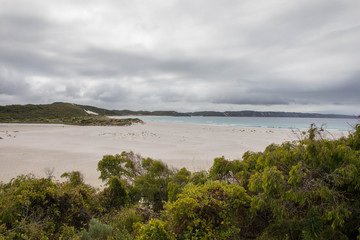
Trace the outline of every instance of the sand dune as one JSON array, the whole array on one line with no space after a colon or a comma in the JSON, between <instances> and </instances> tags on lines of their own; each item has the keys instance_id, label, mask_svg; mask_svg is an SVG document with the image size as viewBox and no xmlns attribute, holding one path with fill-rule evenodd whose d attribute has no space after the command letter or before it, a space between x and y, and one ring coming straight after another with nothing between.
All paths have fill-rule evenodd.
<instances>
[{"instance_id":1,"label":"sand dune","mask_svg":"<svg viewBox=\"0 0 360 240\"><path fill-rule=\"evenodd\" d=\"M20 174L32 173L38 176L46 176L47 171L54 170L54 174L57 178L66 171L79 170L84 174L86 182L96 187L103 185L98 178L97 163L103 155L120 153L124 151L133 151L143 156L162 160L170 166L178 168L185 167L192 171L207 170L212 164L215 157L224 156L229 159L240 159L245 151L263 151L267 145L297 139L297 134L288 129L280 129L229 127L189 124L172 123L148 122L149 123L123 127L66 126L22 125L0 125L0 162L1 166L0 175L0 181L6 182ZM330 132L335 137L345 136L347 132Z\"/></svg>"}]
</instances>

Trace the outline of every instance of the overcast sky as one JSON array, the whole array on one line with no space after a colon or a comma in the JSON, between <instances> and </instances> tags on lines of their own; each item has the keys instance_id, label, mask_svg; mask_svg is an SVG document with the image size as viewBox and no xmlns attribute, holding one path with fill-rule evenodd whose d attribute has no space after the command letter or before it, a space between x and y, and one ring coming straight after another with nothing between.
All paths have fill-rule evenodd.
<instances>
[{"instance_id":1,"label":"overcast sky","mask_svg":"<svg viewBox=\"0 0 360 240\"><path fill-rule=\"evenodd\" d=\"M112 109L193 111L200 110L234 110L289 111L360 114L360 0L195 0L100 0L0 0L0 105L35 103L50 103L58 101L92 105Z\"/></svg>"}]
</instances>

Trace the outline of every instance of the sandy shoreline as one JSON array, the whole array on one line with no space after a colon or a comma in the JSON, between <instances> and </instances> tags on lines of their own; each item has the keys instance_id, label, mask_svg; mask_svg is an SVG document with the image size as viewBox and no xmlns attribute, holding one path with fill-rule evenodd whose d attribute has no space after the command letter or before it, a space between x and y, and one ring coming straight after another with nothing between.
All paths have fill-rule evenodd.
<instances>
[{"instance_id":1,"label":"sandy shoreline","mask_svg":"<svg viewBox=\"0 0 360 240\"><path fill-rule=\"evenodd\" d=\"M224 156L228 159L240 159L245 151L263 151L269 144L298 139L291 129L234 127L215 126L177 123L149 122L145 124L141 124L125 127L76 126L16 125L0 125L0 162L1 166L0 175L0 181L7 182L14 177L21 174L32 173L40 177L46 176L46 169L54 169L54 174L57 178L66 171L79 170L85 175L85 182L97 187L103 184L98 178L99 174L96 169L98 161L102 159L102 155L120 153L124 151L133 151L140 154L144 157L149 157L162 160L170 166L178 168L185 167L191 171L206 170L211 166L215 157ZM345 136L348 132L334 131L330 133L335 137Z\"/></svg>"}]
</instances>

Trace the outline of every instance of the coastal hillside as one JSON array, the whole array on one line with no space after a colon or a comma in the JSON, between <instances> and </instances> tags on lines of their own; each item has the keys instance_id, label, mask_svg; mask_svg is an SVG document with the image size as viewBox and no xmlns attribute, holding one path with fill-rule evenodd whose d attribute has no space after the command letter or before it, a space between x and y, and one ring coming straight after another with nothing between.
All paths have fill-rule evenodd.
<instances>
[{"instance_id":1,"label":"coastal hillside","mask_svg":"<svg viewBox=\"0 0 360 240\"><path fill-rule=\"evenodd\" d=\"M31 104L23 105L14 105L0 106L0 122L4 122L36 120L47 119L66 118L73 117L100 116L127 116L132 115L155 116L191 116L185 113L180 113L173 111L142 111L120 110L110 110L93 106L59 102L56 102L51 104L41 104L35 105Z\"/></svg>"},{"instance_id":2,"label":"coastal hillside","mask_svg":"<svg viewBox=\"0 0 360 240\"><path fill-rule=\"evenodd\" d=\"M111 111L99 108L68 103L57 102L52 104L34 105L30 104L26 105L16 105L0 106L0 122L5 123L49 123L60 124L81 125L104 126L113 125L117 126L130 125L134 123L142 123L142 121L138 119L111 119L105 116L105 114L109 114Z\"/></svg>"},{"instance_id":3,"label":"coastal hillside","mask_svg":"<svg viewBox=\"0 0 360 240\"><path fill-rule=\"evenodd\" d=\"M74 117L85 117L90 115L107 116L160 116L189 117L193 116L216 117L275 117L306 118L355 118L351 115L335 114L305 113L293 112L270 112L248 111L227 111L223 112L211 111L207 111L187 112L185 113L173 111L143 111L121 110L112 110L86 105L81 105L69 103L55 102L57 103L49 104L34 105L30 104L26 105L16 105L0 106L0 122L29 120L30 119L48 119Z\"/></svg>"},{"instance_id":4,"label":"coastal hillside","mask_svg":"<svg viewBox=\"0 0 360 240\"><path fill-rule=\"evenodd\" d=\"M77 105L68 103L52 103L54 104L34 105L30 104L26 105L16 105L0 106L0 117L1 121L8 120L20 120L45 118L49 118L51 119L55 118L72 117L77 117L89 115L84 111L84 109Z\"/></svg>"}]
</instances>

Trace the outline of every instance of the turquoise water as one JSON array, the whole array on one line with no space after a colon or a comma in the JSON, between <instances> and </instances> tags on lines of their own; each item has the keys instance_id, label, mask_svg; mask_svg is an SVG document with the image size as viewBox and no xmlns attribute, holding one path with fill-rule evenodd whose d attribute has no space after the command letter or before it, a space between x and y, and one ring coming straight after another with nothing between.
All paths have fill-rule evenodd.
<instances>
[{"instance_id":1,"label":"turquoise water","mask_svg":"<svg viewBox=\"0 0 360 240\"><path fill-rule=\"evenodd\" d=\"M313 122L317 126L323 126L324 129L328 130L332 130L351 131L355 125L355 124L360 123L359 119L344 119L322 118L292 118L270 117L178 117L146 116L135 116L138 118L146 122L148 121L153 122L173 122L184 123L201 124L223 126L253 127L266 128L276 128L299 129L308 129Z\"/></svg>"}]
</instances>

